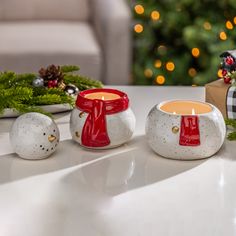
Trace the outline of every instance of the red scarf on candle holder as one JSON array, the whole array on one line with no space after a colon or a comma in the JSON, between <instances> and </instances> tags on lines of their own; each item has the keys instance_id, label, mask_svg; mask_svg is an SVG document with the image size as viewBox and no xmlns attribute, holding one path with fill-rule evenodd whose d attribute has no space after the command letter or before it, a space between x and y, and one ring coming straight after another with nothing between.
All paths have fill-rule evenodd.
<instances>
[{"instance_id":1,"label":"red scarf on candle holder","mask_svg":"<svg viewBox=\"0 0 236 236\"><path fill-rule=\"evenodd\" d=\"M112 89L91 89L84 91L80 92L77 98L76 105L81 111L88 113L88 116L86 120L82 131L82 135L81 139L82 145L89 147L103 147L109 145L110 141L107 133L106 120L106 115L109 115L124 111L128 108L129 104L129 100L127 95L120 91ZM108 92L119 95L120 98L113 100L87 99L85 95L95 92Z\"/></svg>"},{"instance_id":2,"label":"red scarf on candle holder","mask_svg":"<svg viewBox=\"0 0 236 236\"><path fill-rule=\"evenodd\" d=\"M182 116L181 117L181 126L180 135L179 144L183 146L196 146L200 145L200 136L199 125L199 121L198 116L194 115L184 115Z\"/></svg>"}]
</instances>

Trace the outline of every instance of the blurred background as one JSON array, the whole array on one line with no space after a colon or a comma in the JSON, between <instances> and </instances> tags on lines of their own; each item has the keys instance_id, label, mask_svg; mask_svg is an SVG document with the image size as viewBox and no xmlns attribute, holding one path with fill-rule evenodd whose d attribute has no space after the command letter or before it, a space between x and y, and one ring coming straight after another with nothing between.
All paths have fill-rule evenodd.
<instances>
[{"instance_id":1,"label":"blurred background","mask_svg":"<svg viewBox=\"0 0 236 236\"><path fill-rule=\"evenodd\" d=\"M134 45L133 78L135 84L176 85L203 85L208 82L214 80L221 76L221 71L219 68L220 60L219 56L223 51L235 48L236 33L235 29L236 25L236 0L222 0L218 1L210 0L145 0L131 2L134 19Z\"/></svg>"},{"instance_id":2,"label":"blurred background","mask_svg":"<svg viewBox=\"0 0 236 236\"><path fill-rule=\"evenodd\" d=\"M219 55L226 50L234 49L236 36L236 0L230 0L157 0L47 0L0 0L0 71L11 70L19 73L28 72L36 72L41 68L51 64L62 65L71 64L80 66L82 74L102 81L106 84L119 85L131 84L140 85L189 85L193 86L202 85L221 76Z\"/></svg>"}]
</instances>

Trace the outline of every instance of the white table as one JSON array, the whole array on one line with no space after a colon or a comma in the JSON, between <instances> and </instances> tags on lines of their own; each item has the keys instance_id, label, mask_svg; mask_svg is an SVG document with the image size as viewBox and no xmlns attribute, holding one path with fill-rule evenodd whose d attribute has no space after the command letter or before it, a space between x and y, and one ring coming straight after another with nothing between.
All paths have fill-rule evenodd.
<instances>
[{"instance_id":1,"label":"white table","mask_svg":"<svg viewBox=\"0 0 236 236\"><path fill-rule=\"evenodd\" d=\"M226 141L220 152L210 159L194 161L177 161L165 159L154 154L148 147L145 140L144 131L145 120L149 110L157 103L163 100L181 98L185 99L204 100L204 88L198 87L136 87L115 87L128 93L131 101L131 105L137 118L137 128L133 139L125 145L116 149L101 151L90 151L82 149L70 139L69 126L69 113L60 114L55 117L61 133L61 142L55 154L49 158L41 161L27 161L19 158L13 153L8 140L8 133L13 119L0 119L0 236L7 236L98 236L224 236L236 235L236 143Z\"/></svg>"}]
</instances>

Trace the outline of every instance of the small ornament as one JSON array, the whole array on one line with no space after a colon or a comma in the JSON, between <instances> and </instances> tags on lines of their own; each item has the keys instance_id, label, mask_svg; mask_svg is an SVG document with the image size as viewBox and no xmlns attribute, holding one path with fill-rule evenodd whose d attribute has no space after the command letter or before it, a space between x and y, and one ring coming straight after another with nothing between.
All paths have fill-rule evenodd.
<instances>
[{"instance_id":1,"label":"small ornament","mask_svg":"<svg viewBox=\"0 0 236 236\"><path fill-rule=\"evenodd\" d=\"M227 75L227 70L223 69L222 70L222 75L225 76Z\"/></svg>"},{"instance_id":2,"label":"small ornament","mask_svg":"<svg viewBox=\"0 0 236 236\"><path fill-rule=\"evenodd\" d=\"M56 80L49 80L47 83L48 88L53 88L57 87L58 83L58 81Z\"/></svg>"},{"instance_id":3,"label":"small ornament","mask_svg":"<svg viewBox=\"0 0 236 236\"><path fill-rule=\"evenodd\" d=\"M33 81L32 83L33 87L43 87L44 85L44 79L40 77L36 77Z\"/></svg>"},{"instance_id":4,"label":"small ornament","mask_svg":"<svg viewBox=\"0 0 236 236\"><path fill-rule=\"evenodd\" d=\"M72 84L68 84L68 86L67 84L64 90L68 95L74 96L78 94L79 92L78 86L77 88L76 86Z\"/></svg>"},{"instance_id":5,"label":"small ornament","mask_svg":"<svg viewBox=\"0 0 236 236\"><path fill-rule=\"evenodd\" d=\"M27 113L22 115L16 119L11 129L10 134L10 139L12 146L14 150L21 158L35 160L42 159L47 157L51 155L56 149L59 142L60 137L58 128L56 124L52 119L45 115L36 112Z\"/></svg>"},{"instance_id":6,"label":"small ornament","mask_svg":"<svg viewBox=\"0 0 236 236\"><path fill-rule=\"evenodd\" d=\"M234 64L234 60L233 57L229 56L227 56L225 60L226 64L230 65Z\"/></svg>"},{"instance_id":7,"label":"small ornament","mask_svg":"<svg viewBox=\"0 0 236 236\"><path fill-rule=\"evenodd\" d=\"M229 77L224 77L224 81L226 84L230 84L231 82L231 78Z\"/></svg>"}]
</instances>

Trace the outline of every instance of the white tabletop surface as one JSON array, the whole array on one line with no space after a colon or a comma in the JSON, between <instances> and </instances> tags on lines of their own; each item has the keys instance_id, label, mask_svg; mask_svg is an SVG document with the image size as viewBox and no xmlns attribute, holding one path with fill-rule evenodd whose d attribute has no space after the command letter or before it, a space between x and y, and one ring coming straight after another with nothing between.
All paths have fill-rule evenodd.
<instances>
[{"instance_id":1,"label":"white tabletop surface","mask_svg":"<svg viewBox=\"0 0 236 236\"><path fill-rule=\"evenodd\" d=\"M144 134L145 119L150 109L159 102L170 99L188 99L204 101L204 88L198 87L143 87L125 86L123 87L115 87L128 93L132 107L137 119L137 125L135 135L130 142L116 149L100 151L91 151L85 150L71 140L69 129L69 113L56 115L56 120L61 133L61 142L56 152L47 159L39 161L29 161L18 158L12 151L8 137L8 133L14 119L0 119L0 236L122 236L227 236L236 235L236 143L227 141L216 155L208 159L195 161L178 161L165 159L153 153L147 145Z\"/></svg>"}]
</instances>

